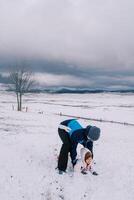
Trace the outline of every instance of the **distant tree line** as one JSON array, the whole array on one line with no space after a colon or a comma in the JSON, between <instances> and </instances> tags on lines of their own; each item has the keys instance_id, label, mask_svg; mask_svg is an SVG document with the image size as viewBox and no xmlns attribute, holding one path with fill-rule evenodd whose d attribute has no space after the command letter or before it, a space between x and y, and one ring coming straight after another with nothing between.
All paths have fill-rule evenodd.
<instances>
[{"instance_id":1,"label":"distant tree line","mask_svg":"<svg viewBox=\"0 0 134 200\"><path fill-rule=\"evenodd\" d=\"M11 81L8 76L3 76L1 73L0 76L0 83L6 84L10 84L11 82Z\"/></svg>"}]
</instances>

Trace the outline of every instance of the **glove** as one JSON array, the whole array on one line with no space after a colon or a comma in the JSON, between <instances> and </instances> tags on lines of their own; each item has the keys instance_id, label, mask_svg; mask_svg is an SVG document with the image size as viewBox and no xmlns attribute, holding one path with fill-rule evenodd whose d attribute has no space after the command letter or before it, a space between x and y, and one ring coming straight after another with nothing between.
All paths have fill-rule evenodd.
<instances>
[{"instance_id":1,"label":"glove","mask_svg":"<svg viewBox=\"0 0 134 200\"><path fill-rule=\"evenodd\" d=\"M82 169L81 172L83 175L86 175L87 173L85 169Z\"/></svg>"},{"instance_id":2,"label":"glove","mask_svg":"<svg viewBox=\"0 0 134 200\"><path fill-rule=\"evenodd\" d=\"M67 127L66 126L66 130L65 128L66 132L68 132L68 134L71 130L71 128Z\"/></svg>"},{"instance_id":3,"label":"glove","mask_svg":"<svg viewBox=\"0 0 134 200\"><path fill-rule=\"evenodd\" d=\"M98 175L98 173L94 171L92 174L96 176Z\"/></svg>"},{"instance_id":4,"label":"glove","mask_svg":"<svg viewBox=\"0 0 134 200\"><path fill-rule=\"evenodd\" d=\"M76 164L78 160L79 159L76 159L72 161L73 169Z\"/></svg>"}]
</instances>

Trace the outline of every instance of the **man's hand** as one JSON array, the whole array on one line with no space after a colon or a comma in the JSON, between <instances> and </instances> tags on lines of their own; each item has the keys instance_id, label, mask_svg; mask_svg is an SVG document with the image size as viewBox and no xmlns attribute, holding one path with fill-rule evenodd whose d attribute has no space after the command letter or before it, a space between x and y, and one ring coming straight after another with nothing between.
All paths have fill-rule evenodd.
<instances>
[{"instance_id":1,"label":"man's hand","mask_svg":"<svg viewBox=\"0 0 134 200\"><path fill-rule=\"evenodd\" d=\"M73 168L75 166L78 160L79 159L76 159L72 161Z\"/></svg>"},{"instance_id":2,"label":"man's hand","mask_svg":"<svg viewBox=\"0 0 134 200\"><path fill-rule=\"evenodd\" d=\"M66 126L66 130L65 128L66 132L68 132L68 134L71 130L71 128L67 127Z\"/></svg>"}]
</instances>

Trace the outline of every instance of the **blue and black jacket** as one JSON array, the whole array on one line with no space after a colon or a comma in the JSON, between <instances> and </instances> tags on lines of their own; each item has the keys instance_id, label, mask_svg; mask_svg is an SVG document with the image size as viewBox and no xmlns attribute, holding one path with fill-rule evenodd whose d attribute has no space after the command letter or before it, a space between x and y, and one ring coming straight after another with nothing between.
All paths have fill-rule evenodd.
<instances>
[{"instance_id":1,"label":"blue and black jacket","mask_svg":"<svg viewBox=\"0 0 134 200\"><path fill-rule=\"evenodd\" d=\"M89 126L85 128L83 128L77 120L78 119L68 119L70 120L66 120L62 122L61 123L61 124L70 128L71 130L66 134L69 134L71 142L71 149L70 151L72 162L75 162L77 154L77 146L79 143L83 145L85 147L89 149L92 153L93 155L93 142L87 138L88 133L90 128L92 127L90 126Z\"/></svg>"}]
</instances>

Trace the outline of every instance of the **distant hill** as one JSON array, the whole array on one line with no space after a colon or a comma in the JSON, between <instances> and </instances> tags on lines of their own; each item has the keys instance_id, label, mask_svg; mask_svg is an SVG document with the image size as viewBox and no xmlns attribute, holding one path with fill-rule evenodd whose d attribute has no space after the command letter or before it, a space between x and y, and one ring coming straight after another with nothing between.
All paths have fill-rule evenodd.
<instances>
[{"instance_id":1,"label":"distant hill","mask_svg":"<svg viewBox=\"0 0 134 200\"><path fill-rule=\"evenodd\" d=\"M56 88L58 89L54 88L47 88L45 89L34 89L29 92L34 93L44 93L59 94L66 94L64 93L79 94L94 93L110 93L108 92L117 93L134 93L134 89L125 90L121 89L123 90L112 90L96 89L86 89L70 88Z\"/></svg>"},{"instance_id":2,"label":"distant hill","mask_svg":"<svg viewBox=\"0 0 134 200\"><path fill-rule=\"evenodd\" d=\"M43 93L58 94L63 94L67 93L76 94L81 94L96 93L134 93L134 89L116 89L112 90L108 89L94 89L82 88L60 87L54 88L54 87L52 88L38 88L32 89L31 88L30 93ZM0 89L1 91L6 90L6 91L10 91L12 90L8 89L7 84L5 87L4 84L0 84Z\"/></svg>"}]
</instances>

